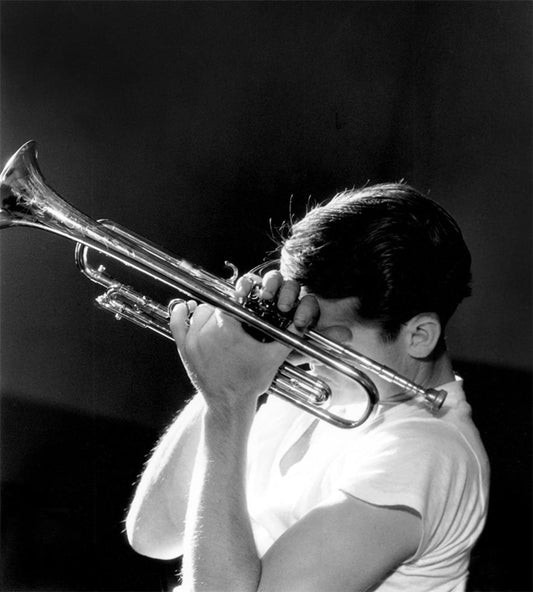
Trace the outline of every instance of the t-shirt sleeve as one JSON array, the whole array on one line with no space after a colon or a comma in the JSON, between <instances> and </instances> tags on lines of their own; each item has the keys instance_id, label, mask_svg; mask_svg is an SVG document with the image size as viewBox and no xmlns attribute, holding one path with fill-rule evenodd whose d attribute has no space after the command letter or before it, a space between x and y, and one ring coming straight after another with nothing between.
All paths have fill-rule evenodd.
<instances>
[{"instance_id":1,"label":"t-shirt sleeve","mask_svg":"<svg viewBox=\"0 0 533 592\"><path fill-rule=\"evenodd\" d=\"M469 455L460 437L450 427L434 422L412 420L371 434L358 449L345 451L334 470L334 487L365 502L376 505L405 507L414 510L423 519L426 542L438 535L442 516L447 514L454 504L456 512L469 481Z\"/></svg>"}]
</instances>

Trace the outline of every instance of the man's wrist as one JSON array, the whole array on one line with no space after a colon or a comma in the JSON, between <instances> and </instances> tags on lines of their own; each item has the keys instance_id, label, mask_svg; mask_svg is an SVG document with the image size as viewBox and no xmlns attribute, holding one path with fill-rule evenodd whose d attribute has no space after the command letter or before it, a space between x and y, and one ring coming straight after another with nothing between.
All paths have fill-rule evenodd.
<instances>
[{"instance_id":1,"label":"man's wrist","mask_svg":"<svg viewBox=\"0 0 533 592\"><path fill-rule=\"evenodd\" d=\"M230 405L214 404L207 403L203 412L203 422L204 432L211 434L221 433L226 437L230 437L234 434L247 434L253 421L256 409L256 403L255 398L251 397L249 399L235 402Z\"/></svg>"}]
</instances>

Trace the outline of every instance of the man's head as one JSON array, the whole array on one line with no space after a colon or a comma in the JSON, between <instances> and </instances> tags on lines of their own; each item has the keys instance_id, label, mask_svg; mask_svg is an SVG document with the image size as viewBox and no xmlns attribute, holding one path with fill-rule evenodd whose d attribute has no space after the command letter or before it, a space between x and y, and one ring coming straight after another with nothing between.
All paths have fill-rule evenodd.
<instances>
[{"instance_id":1,"label":"man's head","mask_svg":"<svg viewBox=\"0 0 533 592\"><path fill-rule=\"evenodd\" d=\"M383 184L341 193L324 205L314 208L301 220L293 225L281 248L281 267L284 276L296 280L309 291L325 299L355 297L357 304L355 312L359 319L379 325L384 340L395 340L403 324L421 313L435 313L443 328L461 300L470 294L470 254L456 223L444 209L405 184Z\"/></svg>"}]
</instances>

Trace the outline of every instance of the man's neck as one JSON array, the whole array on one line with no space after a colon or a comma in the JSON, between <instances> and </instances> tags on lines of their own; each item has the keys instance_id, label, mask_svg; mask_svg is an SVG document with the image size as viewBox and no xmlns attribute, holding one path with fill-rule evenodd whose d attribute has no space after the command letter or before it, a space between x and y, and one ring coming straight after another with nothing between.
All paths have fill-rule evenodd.
<instances>
[{"instance_id":1,"label":"man's neck","mask_svg":"<svg viewBox=\"0 0 533 592\"><path fill-rule=\"evenodd\" d=\"M435 359L429 360L418 360L414 361L409 371L405 373L405 377L423 388L435 388L444 384L454 381L455 378L451 362L447 352L444 352ZM395 395L398 395L401 389L396 385L380 380L379 385L380 396L381 400L385 400Z\"/></svg>"}]
</instances>

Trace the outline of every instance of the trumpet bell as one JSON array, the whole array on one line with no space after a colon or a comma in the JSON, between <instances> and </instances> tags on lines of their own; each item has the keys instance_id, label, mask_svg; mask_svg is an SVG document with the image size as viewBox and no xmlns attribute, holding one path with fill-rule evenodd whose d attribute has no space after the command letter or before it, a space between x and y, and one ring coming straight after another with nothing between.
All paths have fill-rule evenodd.
<instances>
[{"instance_id":1,"label":"trumpet bell","mask_svg":"<svg viewBox=\"0 0 533 592\"><path fill-rule=\"evenodd\" d=\"M25 143L8 161L0 175L0 229L15 226L26 226L38 228L52 232L71 239L82 238L90 239L90 229L94 221L72 206L58 195L47 183L39 167L37 159L36 142L32 140Z\"/></svg>"},{"instance_id":2,"label":"trumpet bell","mask_svg":"<svg viewBox=\"0 0 533 592\"><path fill-rule=\"evenodd\" d=\"M0 176L0 197L1 201L0 214L0 228L27 223L35 223L37 220L30 205L34 188L39 185L40 180L44 181L37 162L36 150L34 141L28 141L9 159Z\"/></svg>"}]
</instances>

